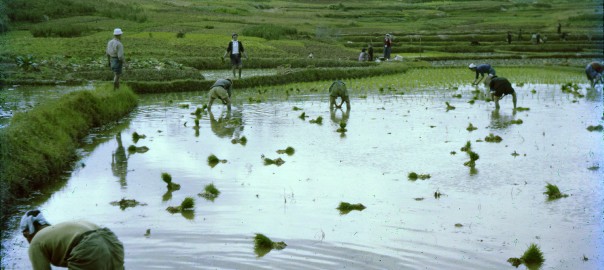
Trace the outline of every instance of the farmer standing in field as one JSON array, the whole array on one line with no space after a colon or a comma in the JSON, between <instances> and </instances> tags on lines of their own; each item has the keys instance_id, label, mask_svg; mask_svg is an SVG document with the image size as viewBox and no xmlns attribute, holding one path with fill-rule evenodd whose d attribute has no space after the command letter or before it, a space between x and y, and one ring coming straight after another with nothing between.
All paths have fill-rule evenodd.
<instances>
[{"instance_id":1,"label":"farmer standing in field","mask_svg":"<svg viewBox=\"0 0 604 270\"><path fill-rule=\"evenodd\" d=\"M392 44L392 38L390 34L386 34L385 38L384 39L384 58L385 60L389 60L390 59Z\"/></svg>"},{"instance_id":2,"label":"farmer standing in field","mask_svg":"<svg viewBox=\"0 0 604 270\"><path fill-rule=\"evenodd\" d=\"M516 110L517 98L516 93L511 84L506 78L501 77L493 76L489 84L490 92L491 96L494 101L496 106L496 110L500 109L499 100L502 99L506 95L511 94L512 96L513 106Z\"/></svg>"},{"instance_id":3,"label":"farmer standing in field","mask_svg":"<svg viewBox=\"0 0 604 270\"><path fill-rule=\"evenodd\" d=\"M219 79L214 83L209 92L208 111L211 111L211 107L215 99L220 99L223 104L227 105L227 108L230 112L231 108L231 96L233 83L231 79L227 78L228 79Z\"/></svg>"},{"instance_id":4,"label":"farmer standing in field","mask_svg":"<svg viewBox=\"0 0 604 270\"><path fill-rule=\"evenodd\" d=\"M484 79L484 73L495 76L496 74L495 70L488 64L486 64L476 65L472 63L467 67L471 70L476 72L476 77L472 85L478 85L479 82L483 79ZM479 77L480 74L480 79Z\"/></svg>"},{"instance_id":5,"label":"farmer standing in field","mask_svg":"<svg viewBox=\"0 0 604 270\"><path fill-rule=\"evenodd\" d=\"M233 32L232 37L232 41L229 42L228 46L224 55L223 56L223 60L228 53L231 61L233 77L235 78L236 76L235 68L239 70L239 79L241 78L242 64L241 56L243 55L246 59L248 58L247 54L246 54L242 43L238 39L238 34Z\"/></svg>"},{"instance_id":6,"label":"farmer standing in field","mask_svg":"<svg viewBox=\"0 0 604 270\"><path fill-rule=\"evenodd\" d=\"M330 111L335 105L335 108L341 108L343 103L346 102L347 108L347 110L350 110L351 106L350 105L350 101L348 93L346 86L343 81L337 80L332 83L332 84L329 89L330 97ZM341 99L341 101L339 105L336 104L336 100L339 96Z\"/></svg>"},{"instance_id":7,"label":"farmer standing in field","mask_svg":"<svg viewBox=\"0 0 604 270\"><path fill-rule=\"evenodd\" d=\"M123 33L120 28L115 28L113 34L114 38L108 42L106 52L109 61L109 65L114 74L114 90L119 89L120 85L120 78L125 61L123 44L121 42L121 37Z\"/></svg>"},{"instance_id":8,"label":"farmer standing in field","mask_svg":"<svg viewBox=\"0 0 604 270\"><path fill-rule=\"evenodd\" d=\"M373 50L372 44L368 44L368 61L372 61L374 60L373 55L374 51Z\"/></svg>"},{"instance_id":9,"label":"farmer standing in field","mask_svg":"<svg viewBox=\"0 0 604 270\"><path fill-rule=\"evenodd\" d=\"M20 222L20 229L30 245L28 251L33 270L42 270L51 269L51 265L73 269L118 270L124 269L124 252L123 245L114 233L107 228L102 228L97 225L83 220L66 222L50 225L39 210L26 211Z\"/></svg>"},{"instance_id":10,"label":"farmer standing in field","mask_svg":"<svg viewBox=\"0 0 604 270\"><path fill-rule=\"evenodd\" d=\"M591 84L592 89L598 82L602 82L602 76L603 70L604 68L602 64L597 62L592 62L587 65L585 70L587 77Z\"/></svg>"}]
</instances>

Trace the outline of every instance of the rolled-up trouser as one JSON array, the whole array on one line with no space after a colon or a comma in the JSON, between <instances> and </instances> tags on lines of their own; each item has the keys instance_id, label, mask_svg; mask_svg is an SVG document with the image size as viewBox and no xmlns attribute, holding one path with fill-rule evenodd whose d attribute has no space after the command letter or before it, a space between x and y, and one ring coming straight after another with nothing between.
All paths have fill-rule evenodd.
<instances>
[{"instance_id":1,"label":"rolled-up trouser","mask_svg":"<svg viewBox=\"0 0 604 270\"><path fill-rule=\"evenodd\" d=\"M67 260L68 269L73 270L86 270L90 269L101 270L120 270L124 269L124 249L122 243L112 231L106 228L90 231L83 234L79 242L71 251Z\"/></svg>"}]
</instances>

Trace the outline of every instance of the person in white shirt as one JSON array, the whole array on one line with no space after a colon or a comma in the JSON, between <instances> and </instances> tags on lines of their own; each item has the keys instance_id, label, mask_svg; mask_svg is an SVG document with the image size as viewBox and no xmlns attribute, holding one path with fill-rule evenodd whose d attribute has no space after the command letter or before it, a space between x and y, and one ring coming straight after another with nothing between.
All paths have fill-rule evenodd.
<instances>
[{"instance_id":1,"label":"person in white shirt","mask_svg":"<svg viewBox=\"0 0 604 270\"><path fill-rule=\"evenodd\" d=\"M119 89L120 85L120 78L125 61L123 44L121 42L121 37L123 33L120 28L115 28L113 34L114 38L108 42L106 52L109 61L109 65L114 74L114 90Z\"/></svg>"},{"instance_id":2,"label":"person in white shirt","mask_svg":"<svg viewBox=\"0 0 604 270\"><path fill-rule=\"evenodd\" d=\"M239 78L241 78L242 64L241 58L242 54L247 60L248 57L244 49L242 42L238 41L238 34L233 32L232 37L232 41L229 42L227 49L223 56L223 60L227 54L229 54L232 66L233 77L236 77L236 73L235 70L238 69L239 71Z\"/></svg>"}]
</instances>

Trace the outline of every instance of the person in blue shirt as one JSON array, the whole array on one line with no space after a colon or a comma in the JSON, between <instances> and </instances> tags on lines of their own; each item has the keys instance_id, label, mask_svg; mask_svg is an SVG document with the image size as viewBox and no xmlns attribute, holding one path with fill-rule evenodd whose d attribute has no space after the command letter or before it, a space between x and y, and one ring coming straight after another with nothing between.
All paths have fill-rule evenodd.
<instances>
[{"instance_id":1,"label":"person in blue shirt","mask_svg":"<svg viewBox=\"0 0 604 270\"><path fill-rule=\"evenodd\" d=\"M478 65L478 66L472 63L468 66L470 70L475 71L476 75L475 79L472 85L478 85L483 78L484 80L485 73L489 75L495 76L496 74L495 70L488 64L484 64Z\"/></svg>"}]
</instances>

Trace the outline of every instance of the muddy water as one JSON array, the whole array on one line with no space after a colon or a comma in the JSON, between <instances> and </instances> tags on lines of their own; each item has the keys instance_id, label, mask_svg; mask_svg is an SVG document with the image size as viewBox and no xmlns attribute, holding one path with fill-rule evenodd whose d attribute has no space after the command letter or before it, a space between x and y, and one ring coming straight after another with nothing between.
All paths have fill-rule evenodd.
<instances>
[{"instance_id":1,"label":"muddy water","mask_svg":"<svg viewBox=\"0 0 604 270\"><path fill-rule=\"evenodd\" d=\"M237 103L229 115L221 105L213 107L213 115L203 115L197 133L191 112L206 99L193 93L165 96L143 96L142 104L122 126L121 147L113 131L91 135L80 164L64 187L39 206L51 223L84 218L111 228L125 244L127 269L511 269L508 258L521 256L531 243L539 244L546 260L543 269L597 269L604 264L604 223L602 209L604 201L604 167L604 153L601 132L588 132L586 126L602 124L602 105L601 90L578 99L560 92L560 85L527 85L518 88L518 105L531 110L512 113L511 97L506 97L499 112L492 111L495 104L478 101L473 105L466 103L472 96L469 89L460 90L462 98L451 98L452 92L429 90L413 95L370 95L366 98L352 97L352 111L329 113L326 96L307 96L251 104ZM2 265L8 269L28 269L27 244L15 231L3 244ZM289 246L257 258L253 250L254 233L261 233L276 241L284 241ZM194 214L168 214L165 207L178 205L188 195L196 198ZM473 151L481 155L474 173L462 164L470 158L459 149L470 140ZM557 185L569 197L549 202L543 193L547 182ZM134 144L130 135L133 131L148 136L135 144L151 148L148 152L130 154L124 148ZM340 202L362 203L367 209L341 216L336 208ZM222 192L213 203L197 195L211 182ZM121 210L109 203L123 198L134 199L148 205ZM161 172L169 172L182 189L170 193L160 178ZM286 162L280 166L264 166L261 155L273 159L280 157ZM206 162L210 153L228 161L212 168ZM409 172L432 175L430 179L411 181L406 178ZM502 136L502 143L482 142L489 133ZM336 132L342 119L348 122L346 135ZM288 146L296 149L292 156L275 152ZM230 142L241 135L249 139L245 146ZM323 117L323 125L308 123L319 116ZM479 129L470 132L465 129L470 122ZM178 107L178 103L190 103L190 109ZM445 100L457 108L447 111ZM298 117L302 112L309 116L305 121ZM522 118L523 124L508 124ZM293 106L301 107L302 111L292 111ZM444 194L435 199L435 191Z\"/></svg>"}]
</instances>

